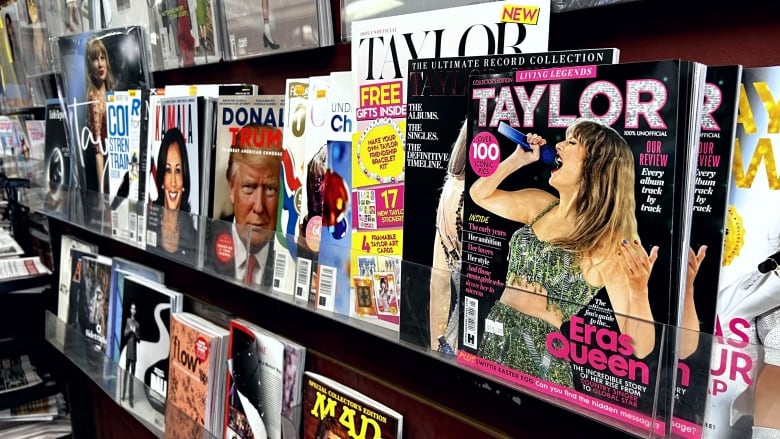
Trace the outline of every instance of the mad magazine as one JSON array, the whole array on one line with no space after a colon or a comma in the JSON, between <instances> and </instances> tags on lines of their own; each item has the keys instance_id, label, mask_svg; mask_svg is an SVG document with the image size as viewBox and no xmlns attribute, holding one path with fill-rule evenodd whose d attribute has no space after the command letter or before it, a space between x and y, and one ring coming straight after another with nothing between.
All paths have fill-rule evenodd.
<instances>
[{"instance_id":1,"label":"mad magazine","mask_svg":"<svg viewBox=\"0 0 780 439\"><path fill-rule=\"evenodd\" d=\"M582 407L644 431L664 432L666 423L653 417L657 400L659 418L670 412L670 389L658 388L659 374L668 372L662 352L667 348L663 328L652 322L677 322L681 254L688 241L683 239L691 171L690 145L698 139L699 122L692 116L700 106L704 66L684 61L655 61L615 65L559 67L471 77L470 81L463 233L462 298L458 362Z\"/></svg>"},{"instance_id":2,"label":"mad magazine","mask_svg":"<svg viewBox=\"0 0 780 439\"><path fill-rule=\"evenodd\" d=\"M402 437L403 425L403 416L391 408L351 388L324 376L306 370L304 377L303 398L303 439L329 438L333 437L344 438L371 438L394 439Z\"/></svg>"}]
</instances>

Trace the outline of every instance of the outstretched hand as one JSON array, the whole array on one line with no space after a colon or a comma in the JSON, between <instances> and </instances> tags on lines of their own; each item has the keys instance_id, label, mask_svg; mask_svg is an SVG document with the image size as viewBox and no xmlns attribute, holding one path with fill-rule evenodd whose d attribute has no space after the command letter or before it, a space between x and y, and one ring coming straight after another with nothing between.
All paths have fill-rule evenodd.
<instances>
[{"instance_id":1,"label":"outstretched hand","mask_svg":"<svg viewBox=\"0 0 780 439\"><path fill-rule=\"evenodd\" d=\"M655 262L658 256L659 246L653 246L648 254L638 240L629 241L624 239L620 244L620 249L618 255L619 264L627 278L629 287L632 293L642 292L647 293L647 288L650 275Z\"/></svg>"},{"instance_id":2,"label":"outstretched hand","mask_svg":"<svg viewBox=\"0 0 780 439\"><path fill-rule=\"evenodd\" d=\"M695 254L693 249L689 247L688 258L687 270L686 285L687 288L693 288L693 284L703 261L706 255L707 246L702 244L699 248Z\"/></svg>"}]
</instances>

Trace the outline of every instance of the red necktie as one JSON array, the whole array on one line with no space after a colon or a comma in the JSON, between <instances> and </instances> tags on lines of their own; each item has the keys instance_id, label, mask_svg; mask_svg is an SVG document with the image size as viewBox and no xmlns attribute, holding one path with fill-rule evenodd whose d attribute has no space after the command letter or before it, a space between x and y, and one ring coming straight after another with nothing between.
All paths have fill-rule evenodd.
<instances>
[{"instance_id":1,"label":"red necktie","mask_svg":"<svg viewBox=\"0 0 780 439\"><path fill-rule=\"evenodd\" d=\"M257 259L253 256L255 255L250 255L247 260L246 269L245 281L248 283L252 283L253 279L253 274L257 265Z\"/></svg>"}]
</instances>

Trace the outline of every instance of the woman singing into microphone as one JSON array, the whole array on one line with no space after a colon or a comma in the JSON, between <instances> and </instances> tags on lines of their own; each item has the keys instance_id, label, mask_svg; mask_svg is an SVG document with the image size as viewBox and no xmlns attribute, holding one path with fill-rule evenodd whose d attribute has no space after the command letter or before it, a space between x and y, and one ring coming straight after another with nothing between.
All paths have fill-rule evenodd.
<instances>
[{"instance_id":1,"label":"woman singing into microphone","mask_svg":"<svg viewBox=\"0 0 780 439\"><path fill-rule=\"evenodd\" d=\"M655 349L656 338L648 296L648 281L659 250L655 245L647 251L638 237L634 193L635 170L632 149L614 129L591 120L577 119L567 130L565 138L555 146L557 157L548 183L560 193L558 197L544 190L532 188L508 191L498 189L499 184L513 172L540 159L540 146L547 142L536 134L527 134L526 139L532 151L526 151L519 147L501 163L492 175L480 178L471 186L469 193L474 202L492 213L525 224L513 234L509 243L508 267L505 290L486 318L503 323L504 334L515 332L519 337L499 336L486 331L479 352L480 356L565 386L573 387L572 374L568 361L550 357L546 346L547 334L560 331L570 318L587 305L601 288L605 287L621 333L629 335L633 341L633 354L642 359Z\"/></svg>"}]
</instances>

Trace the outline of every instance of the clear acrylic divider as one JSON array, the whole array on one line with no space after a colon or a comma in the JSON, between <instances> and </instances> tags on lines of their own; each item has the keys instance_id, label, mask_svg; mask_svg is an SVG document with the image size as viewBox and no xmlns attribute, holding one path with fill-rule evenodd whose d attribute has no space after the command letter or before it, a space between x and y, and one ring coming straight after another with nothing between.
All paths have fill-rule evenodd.
<instances>
[{"instance_id":1,"label":"clear acrylic divider","mask_svg":"<svg viewBox=\"0 0 780 439\"><path fill-rule=\"evenodd\" d=\"M204 233L201 239L201 264L203 271L213 276L236 285L245 286L246 283L244 279L246 252L250 231L248 227L236 226L233 221L228 221L220 219L204 218L202 220Z\"/></svg>"},{"instance_id":2,"label":"clear acrylic divider","mask_svg":"<svg viewBox=\"0 0 780 439\"><path fill-rule=\"evenodd\" d=\"M150 253L169 259L187 267L199 269L201 255L200 236L205 221L200 216L181 210L169 209L159 204L150 203L138 206L138 220L139 238L136 245ZM145 220L145 224L141 224Z\"/></svg>"},{"instance_id":3,"label":"clear acrylic divider","mask_svg":"<svg viewBox=\"0 0 780 439\"><path fill-rule=\"evenodd\" d=\"M436 350L445 353L455 339L458 347L454 356L457 365L481 376L503 384L567 410L640 437L664 437L668 424L667 420L671 407L659 403L666 391L670 348L668 327L659 323L621 315L613 311L609 297L603 289L589 300L579 303L562 296L548 295L540 286L515 279L511 286L498 285L496 297L463 295L456 305L451 304L450 293L452 284L458 283L462 289L484 281L469 275L451 277L449 270L438 270L404 262L402 273L405 286L413 288L415 284L428 281L428 307L419 301L416 305L424 317L422 333L428 335ZM445 327L435 314L431 320L431 304L440 307L457 307L458 322L448 321ZM419 317L409 315L411 305L403 314L405 322ZM408 331L402 330L401 338L410 338ZM402 299L402 309L412 300ZM451 335L452 326L456 327L456 335Z\"/></svg>"},{"instance_id":4,"label":"clear acrylic divider","mask_svg":"<svg viewBox=\"0 0 780 439\"><path fill-rule=\"evenodd\" d=\"M9 178L21 178L29 180L32 187L40 184L44 179L45 161L33 158L9 157L2 157L2 162L0 165L5 176Z\"/></svg>"},{"instance_id":5,"label":"clear acrylic divider","mask_svg":"<svg viewBox=\"0 0 780 439\"><path fill-rule=\"evenodd\" d=\"M72 192L66 187L57 183L45 183L41 185L36 185L28 189L20 191L20 202L32 210L49 216L59 218L68 221L70 220L70 209L72 196Z\"/></svg>"},{"instance_id":6,"label":"clear acrylic divider","mask_svg":"<svg viewBox=\"0 0 780 439\"><path fill-rule=\"evenodd\" d=\"M777 415L778 389L780 385L780 345L776 334L780 327L772 311L749 318L743 316L732 318L721 316L719 336L677 328L672 331L681 340L695 343L695 349L679 356L678 361L671 434L671 438L689 439L703 437L727 438L748 437L777 437L780 433L780 419ZM748 297L733 299L745 302L751 302Z\"/></svg>"},{"instance_id":7,"label":"clear acrylic divider","mask_svg":"<svg viewBox=\"0 0 780 439\"><path fill-rule=\"evenodd\" d=\"M674 361L668 355L669 331L667 325L615 315L598 308L609 305L594 301L589 315L584 304L566 304L559 298L556 306L579 309L579 313L567 318L564 326L536 334L542 340L529 340L524 328L510 329L509 325L503 327L504 336L492 341L494 353L458 349L458 336L465 337L457 330L459 315L450 295L454 284L465 284L466 278L454 275L447 269L438 269L378 254L381 243L374 243L373 253L362 243L341 246L331 243L328 248L321 246L314 264L301 263L293 258L287 260L295 267L286 271L293 277L283 282L286 288L278 288L277 280L284 275L278 268L280 256L275 256L275 267L271 293L295 304L431 356L478 375L640 437L663 437L668 426L667 418L672 406L656 405L668 392L665 377ZM541 347L539 354L556 367L556 372L549 375L526 371L496 353L496 346L523 345L528 343ZM307 245L305 238L276 234L274 253L297 251ZM636 334L649 334L644 343L651 345L640 357L633 353L633 341L618 328L629 328ZM270 288L247 284L250 289L267 294ZM432 303L434 309L445 309L431 318ZM479 333L485 338L485 328L480 328Z\"/></svg>"},{"instance_id":8,"label":"clear acrylic divider","mask_svg":"<svg viewBox=\"0 0 780 439\"><path fill-rule=\"evenodd\" d=\"M59 190L56 204L50 188L28 188L26 198L35 201L32 209L121 242L141 248L225 281L306 309L458 367L485 379L537 398L640 437L694 438L709 430L736 429L752 424L754 384L764 370L774 370L765 364L767 349L758 344L754 335L746 343L738 339L723 339L658 323L616 315L594 298L589 304L567 303L563 297L548 301L545 295L521 291L530 302L543 304L543 308L560 311L561 319L553 324L518 316L522 314L496 297L458 303L456 289L472 280L444 268L435 268L379 254L382 243L336 242L321 246L313 253L305 238L161 208L157 206L142 206L146 228L144 245L116 237L110 226L112 198ZM96 381L116 387L117 375L101 373L95 365L108 361L87 350L68 346L67 355L76 355ZM179 249L170 253L163 245L171 220L179 223ZM737 388L742 396L729 404L735 406L722 414L729 421L710 421L718 410L726 410L714 396L733 397ZM98 221L84 221L83 200L97 200ZM247 254L258 255L251 278L247 276ZM183 239L181 224L193 225L189 238ZM523 322L514 330L512 321Z\"/></svg>"}]
</instances>

